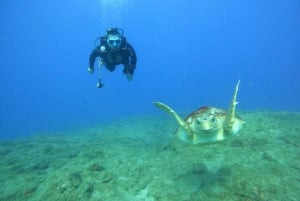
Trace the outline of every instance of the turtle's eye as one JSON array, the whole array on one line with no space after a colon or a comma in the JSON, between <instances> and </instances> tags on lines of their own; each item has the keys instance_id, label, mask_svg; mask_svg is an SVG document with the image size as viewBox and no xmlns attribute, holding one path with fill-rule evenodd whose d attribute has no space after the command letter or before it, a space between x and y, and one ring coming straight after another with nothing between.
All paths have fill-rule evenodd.
<instances>
[{"instance_id":1,"label":"turtle's eye","mask_svg":"<svg viewBox=\"0 0 300 201\"><path fill-rule=\"evenodd\" d=\"M211 120L211 122L215 123L216 122L216 118L214 117L212 117Z\"/></svg>"},{"instance_id":2,"label":"turtle's eye","mask_svg":"<svg viewBox=\"0 0 300 201\"><path fill-rule=\"evenodd\" d=\"M201 128L201 127L203 120L196 119L195 122L195 127L197 128Z\"/></svg>"}]
</instances>

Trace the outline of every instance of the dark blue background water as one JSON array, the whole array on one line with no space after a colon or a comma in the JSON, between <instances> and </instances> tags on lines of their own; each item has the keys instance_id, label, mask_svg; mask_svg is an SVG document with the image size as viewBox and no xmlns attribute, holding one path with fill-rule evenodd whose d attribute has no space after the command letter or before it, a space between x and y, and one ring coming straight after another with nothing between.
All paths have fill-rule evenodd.
<instances>
[{"instance_id":1,"label":"dark blue background water","mask_svg":"<svg viewBox=\"0 0 300 201\"><path fill-rule=\"evenodd\" d=\"M296 0L256 0L252 1L228 0L223 1L173 0L103 0L87 1L83 0L47 1L32 0L24 1L0 1L0 85L1 89L0 110L0 132L1 138L78 128L133 115L145 115L161 112L152 107L151 101L164 101L179 111L190 111L202 105L215 105L226 109L231 98L234 86L240 78L239 109L252 110L277 110L300 111L300 2ZM103 81L106 86L102 89L96 88L99 70L95 67L95 73L91 76L87 71L89 55L93 48L93 42L95 38L105 33L106 28L115 26L123 28L128 41L135 47L138 57L137 69L133 80L128 82L122 72L121 66L113 74L103 69Z\"/></svg>"}]
</instances>

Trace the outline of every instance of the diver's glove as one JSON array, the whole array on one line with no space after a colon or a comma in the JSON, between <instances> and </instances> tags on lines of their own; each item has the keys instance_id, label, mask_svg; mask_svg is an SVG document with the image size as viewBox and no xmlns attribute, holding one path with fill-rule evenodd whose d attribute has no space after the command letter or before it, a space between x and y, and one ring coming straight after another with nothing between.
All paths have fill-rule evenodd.
<instances>
[{"instance_id":1,"label":"diver's glove","mask_svg":"<svg viewBox=\"0 0 300 201\"><path fill-rule=\"evenodd\" d=\"M94 69L90 67L88 67L88 72L92 74L94 71Z\"/></svg>"},{"instance_id":2,"label":"diver's glove","mask_svg":"<svg viewBox=\"0 0 300 201\"><path fill-rule=\"evenodd\" d=\"M127 80L130 81L132 80L133 76L133 74L127 73L126 77L127 75Z\"/></svg>"}]
</instances>

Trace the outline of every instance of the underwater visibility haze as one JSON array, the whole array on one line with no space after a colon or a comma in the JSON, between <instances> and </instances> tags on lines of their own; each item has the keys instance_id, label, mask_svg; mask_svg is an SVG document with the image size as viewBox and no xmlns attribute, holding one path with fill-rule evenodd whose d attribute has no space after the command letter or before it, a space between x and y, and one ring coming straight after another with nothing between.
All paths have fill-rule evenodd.
<instances>
[{"instance_id":1,"label":"underwater visibility haze","mask_svg":"<svg viewBox=\"0 0 300 201\"><path fill-rule=\"evenodd\" d=\"M300 134L300 2L296 0L274 1L257 0L249 1L227 0L223 1L173 0L91 0L42 1L33 0L29 1L0 1L0 8L0 147L0 182L0 201L19 200L126 200L130 201L155 200L280 200L294 201L300 200L300 160L299 156ZM156 101L168 104L183 118L201 106L211 106L229 110L235 85L239 79L240 83L237 98L236 114L246 122L236 135L224 142L202 146L187 144L173 137L179 122L158 109L151 103ZM94 74L88 74L89 56L95 46L94 42L96 38L105 34L106 29L112 27L122 28L127 39L135 49L137 56L137 64L133 79L129 82L122 73L122 66L118 66L113 73L102 67L101 74L104 87L99 90L96 86L99 76L99 70L96 62Z\"/></svg>"}]
</instances>

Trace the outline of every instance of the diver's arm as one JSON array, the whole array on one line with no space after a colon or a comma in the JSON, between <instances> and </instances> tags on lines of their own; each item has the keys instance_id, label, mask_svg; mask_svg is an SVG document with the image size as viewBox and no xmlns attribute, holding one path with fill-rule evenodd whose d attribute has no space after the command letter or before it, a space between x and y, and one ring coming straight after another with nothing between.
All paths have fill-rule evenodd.
<instances>
[{"instance_id":1,"label":"diver's arm","mask_svg":"<svg viewBox=\"0 0 300 201\"><path fill-rule=\"evenodd\" d=\"M127 47L129 52L130 62L128 68L129 66L128 71L131 74L135 73L134 72L134 70L136 66L137 60L136 54L134 48L128 43L127 42Z\"/></svg>"},{"instance_id":2,"label":"diver's arm","mask_svg":"<svg viewBox=\"0 0 300 201\"><path fill-rule=\"evenodd\" d=\"M99 52L96 47L91 53L89 59L89 68L94 69L94 64L97 57L100 56Z\"/></svg>"}]
</instances>

